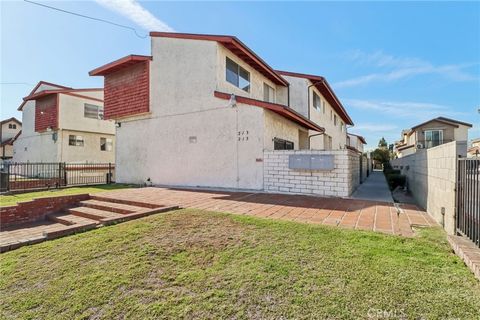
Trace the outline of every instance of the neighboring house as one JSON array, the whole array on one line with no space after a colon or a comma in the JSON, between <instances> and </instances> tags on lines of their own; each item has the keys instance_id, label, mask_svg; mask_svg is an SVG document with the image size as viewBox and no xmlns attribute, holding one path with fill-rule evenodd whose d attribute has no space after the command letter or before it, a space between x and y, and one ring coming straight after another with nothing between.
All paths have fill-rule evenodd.
<instances>
[{"instance_id":1,"label":"neighboring house","mask_svg":"<svg viewBox=\"0 0 480 320\"><path fill-rule=\"evenodd\" d=\"M450 142L455 141L463 142L467 143L468 139L468 129L472 127L471 124L443 117L438 117L415 126L410 129L402 131L402 140L396 142L395 147L395 153L398 158L414 153L419 149L426 149Z\"/></svg>"},{"instance_id":2,"label":"neighboring house","mask_svg":"<svg viewBox=\"0 0 480 320\"><path fill-rule=\"evenodd\" d=\"M14 142L21 132L22 128L22 123L14 117L7 119L0 122L0 140L1 144L0 159L5 160L10 160L13 156L13 144Z\"/></svg>"},{"instance_id":3,"label":"neighboring house","mask_svg":"<svg viewBox=\"0 0 480 320\"><path fill-rule=\"evenodd\" d=\"M66 162L113 163L115 158L115 125L113 121L107 121L103 119L103 88L76 89L41 81L34 88L27 97L23 98L23 102L17 110L22 111L23 126L22 133L16 140L14 144L14 162Z\"/></svg>"},{"instance_id":4,"label":"neighboring house","mask_svg":"<svg viewBox=\"0 0 480 320\"><path fill-rule=\"evenodd\" d=\"M480 138L476 138L471 141L471 146L468 148L467 153L467 157L480 157Z\"/></svg>"},{"instance_id":5,"label":"neighboring house","mask_svg":"<svg viewBox=\"0 0 480 320\"><path fill-rule=\"evenodd\" d=\"M363 154L364 150L364 145L368 144L367 143L364 137L362 136L351 133L348 133L347 136L347 146Z\"/></svg>"},{"instance_id":6,"label":"neighboring house","mask_svg":"<svg viewBox=\"0 0 480 320\"><path fill-rule=\"evenodd\" d=\"M323 134L317 134L314 132L310 132L309 148L320 150L333 150L344 149L347 144L347 125L353 126L353 122L324 77L283 71L276 71L280 74L289 82L289 99L290 107L309 119L326 129Z\"/></svg>"},{"instance_id":7,"label":"neighboring house","mask_svg":"<svg viewBox=\"0 0 480 320\"><path fill-rule=\"evenodd\" d=\"M291 92L290 83L236 37L226 36L156 32L151 32L152 56L130 55L93 70L89 74L93 76L104 76L105 98L105 119L115 119L117 123L116 182L143 183L147 180L157 185L214 187L262 190L264 173L263 157L265 150L309 149L309 135L325 133L324 127L301 113L301 107L293 107L289 98ZM346 140L339 139L339 147L345 146ZM337 116L338 132L342 120ZM307 96L307 88L301 90Z\"/></svg>"}]
</instances>

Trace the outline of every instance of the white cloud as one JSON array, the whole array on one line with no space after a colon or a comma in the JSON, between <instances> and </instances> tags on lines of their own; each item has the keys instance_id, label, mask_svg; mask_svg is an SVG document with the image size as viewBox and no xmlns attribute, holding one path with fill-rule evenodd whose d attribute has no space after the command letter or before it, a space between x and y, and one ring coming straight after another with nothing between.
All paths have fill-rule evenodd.
<instances>
[{"instance_id":1,"label":"white cloud","mask_svg":"<svg viewBox=\"0 0 480 320\"><path fill-rule=\"evenodd\" d=\"M455 109L449 106L430 103L417 102L383 101L352 99L344 99L345 104L350 107L358 109L374 111L379 118L386 117L392 117L409 118L419 122L440 116L452 117L467 116L469 113L453 111Z\"/></svg>"},{"instance_id":2,"label":"white cloud","mask_svg":"<svg viewBox=\"0 0 480 320\"><path fill-rule=\"evenodd\" d=\"M135 0L95 0L100 4L105 7L122 15L129 19L141 27L149 31L157 31L170 32L175 31L164 22L154 16L154 15L144 8Z\"/></svg>"},{"instance_id":3,"label":"white cloud","mask_svg":"<svg viewBox=\"0 0 480 320\"><path fill-rule=\"evenodd\" d=\"M398 130L398 126L390 124L385 124L365 123L361 123L351 128L352 133L354 133L358 131L361 132L383 132L394 131Z\"/></svg>"},{"instance_id":4,"label":"white cloud","mask_svg":"<svg viewBox=\"0 0 480 320\"><path fill-rule=\"evenodd\" d=\"M453 81L466 81L479 80L475 76L465 71L465 69L476 64L433 65L432 63L416 58L410 58L396 57L391 55L385 54L381 51L368 54L361 51L355 51L347 56L347 58L361 65L373 66L385 70L385 71L373 73L366 75L349 79L335 83L334 87L339 88L350 87L368 84L374 82L389 82L419 75L425 75L432 74L439 75Z\"/></svg>"}]
</instances>

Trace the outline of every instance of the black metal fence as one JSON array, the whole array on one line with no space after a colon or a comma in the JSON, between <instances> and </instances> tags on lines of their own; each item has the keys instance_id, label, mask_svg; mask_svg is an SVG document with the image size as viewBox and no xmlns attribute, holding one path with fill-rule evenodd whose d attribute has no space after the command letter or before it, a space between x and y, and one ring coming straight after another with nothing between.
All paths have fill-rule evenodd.
<instances>
[{"instance_id":1,"label":"black metal fence","mask_svg":"<svg viewBox=\"0 0 480 320\"><path fill-rule=\"evenodd\" d=\"M48 189L65 187L70 186L109 184L114 182L115 165L110 163L21 163L4 162L0 166L0 192L18 192L39 189Z\"/></svg>"},{"instance_id":2,"label":"black metal fence","mask_svg":"<svg viewBox=\"0 0 480 320\"><path fill-rule=\"evenodd\" d=\"M457 169L457 203L456 226L457 232L470 239L480 248L480 159L472 159L464 158L458 160Z\"/></svg>"}]
</instances>

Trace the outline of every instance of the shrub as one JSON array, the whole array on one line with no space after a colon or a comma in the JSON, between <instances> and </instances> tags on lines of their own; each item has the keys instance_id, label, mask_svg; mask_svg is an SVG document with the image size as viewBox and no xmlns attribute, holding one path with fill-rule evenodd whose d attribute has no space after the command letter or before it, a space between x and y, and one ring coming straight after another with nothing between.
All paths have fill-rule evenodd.
<instances>
[{"instance_id":1,"label":"shrub","mask_svg":"<svg viewBox=\"0 0 480 320\"><path fill-rule=\"evenodd\" d=\"M390 174L386 174L386 178L391 190L392 190L399 186L403 188L404 186L405 188L406 180L406 176L399 173L394 173ZM394 170L397 171L399 170Z\"/></svg>"}]
</instances>

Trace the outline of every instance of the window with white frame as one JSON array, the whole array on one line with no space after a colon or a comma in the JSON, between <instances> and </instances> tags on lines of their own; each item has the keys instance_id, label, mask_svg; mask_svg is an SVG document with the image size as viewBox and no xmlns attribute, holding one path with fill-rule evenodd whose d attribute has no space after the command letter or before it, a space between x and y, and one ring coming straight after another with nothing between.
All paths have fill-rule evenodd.
<instances>
[{"instance_id":1,"label":"window with white frame","mask_svg":"<svg viewBox=\"0 0 480 320\"><path fill-rule=\"evenodd\" d=\"M85 103L84 106L84 117L87 118L98 119L103 120L104 118L104 110L103 106L101 106Z\"/></svg>"},{"instance_id":2,"label":"window with white frame","mask_svg":"<svg viewBox=\"0 0 480 320\"><path fill-rule=\"evenodd\" d=\"M101 137L100 140L100 150L103 151L112 151L113 149L113 141L111 138L107 138Z\"/></svg>"},{"instance_id":3,"label":"window with white frame","mask_svg":"<svg viewBox=\"0 0 480 320\"><path fill-rule=\"evenodd\" d=\"M319 95L315 92L313 92L313 106L316 110L320 111L321 109L321 99Z\"/></svg>"},{"instance_id":4,"label":"window with white frame","mask_svg":"<svg viewBox=\"0 0 480 320\"><path fill-rule=\"evenodd\" d=\"M443 144L443 130L427 130L424 132L425 136L425 147L428 148L434 147Z\"/></svg>"},{"instance_id":5,"label":"window with white frame","mask_svg":"<svg viewBox=\"0 0 480 320\"><path fill-rule=\"evenodd\" d=\"M251 91L250 90L250 73L240 66L235 62L227 57L226 60L226 81L247 92Z\"/></svg>"},{"instance_id":6,"label":"window with white frame","mask_svg":"<svg viewBox=\"0 0 480 320\"><path fill-rule=\"evenodd\" d=\"M83 147L84 145L84 140L83 136L75 135L69 135L69 145L72 146L79 146Z\"/></svg>"},{"instance_id":7,"label":"window with white frame","mask_svg":"<svg viewBox=\"0 0 480 320\"><path fill-rule=\"evenodd\" d=\"M268 85L269 84L264 83L263 89L264 91L264 101L268 102L275 103L275 89Z\"/></svg>"}]
</instances>

